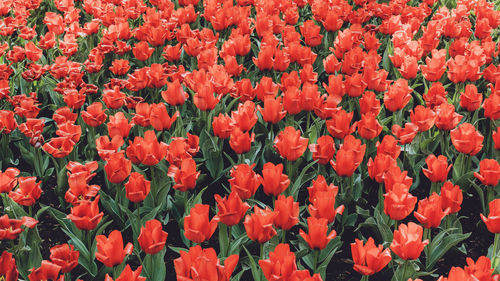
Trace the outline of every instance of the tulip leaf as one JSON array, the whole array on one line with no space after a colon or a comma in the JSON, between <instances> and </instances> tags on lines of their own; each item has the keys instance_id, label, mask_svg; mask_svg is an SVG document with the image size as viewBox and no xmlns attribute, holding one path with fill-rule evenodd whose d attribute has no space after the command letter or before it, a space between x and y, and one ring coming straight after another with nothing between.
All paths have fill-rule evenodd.
<instances>
[{"instance_id":1,"label":"tulip leaf","mask_svg":"<svg viewBox=\"0 0 500 281\"><path fill-rule=\"evenodd\" d=\"M253 256L250 253L245 246L242 246L244 250L247 254L249 262L250 262L250 266L253 278L254 281L260 281L261 279L261 273L255 261Z\"/></svg>"},{"instance_id":2,"label":"tulip leaf","mask_svg":"<svg viewBox=\"0 0 500 281\"><path fill-rule=\"evenodd\" d=\"M306 174L306 173L311 167L317 163L317 161L313 161L310 163L305 167L304 167L299 175L295 180L293 186L289 187L291 190L290 194L293 196L294 200L297 200L298 193L301 186L313 179L317 176L316 173L309 174L305 179L303 179Z\"/></svg>"},{"instance_id":3,"label":"tulip leaf","mask_svg":"<svg viewBox=\"0 0 500 281\"><path fill-rule=\"evenodd\" d=\"M180 254L180 251L188 252L189 250L184 248L178 247L168 246L169 248L178 254Z\"/></svg>"},{"instance_id":4,"label":"tulip leaf","mask_svg":"<svg viewBox=\"0 0 500 281\"><path fill-rule=\"evenodd\" d=\"M441 231L437 236L433 238L428 246L427 244L428 250L425 252L430 253L426 260L426 269L431 270L437 262L440 259L453 247L462 241L468 238L472 233L461 234L461 233L448 234L448 231Z\"/></svg>"},{"instance_id":5,"label":"tulip leaf","mask_svg":"<svg viewBox=\"0 0 500 281\"><path fill-rule=\"evenodd\" d=\"M218 234L220 249L220 253L218 254L222 257L226 257L228 256L227 253L229 249L228 227L223 223L219 223L218 228Z\"/></svg>"}]
</instances>

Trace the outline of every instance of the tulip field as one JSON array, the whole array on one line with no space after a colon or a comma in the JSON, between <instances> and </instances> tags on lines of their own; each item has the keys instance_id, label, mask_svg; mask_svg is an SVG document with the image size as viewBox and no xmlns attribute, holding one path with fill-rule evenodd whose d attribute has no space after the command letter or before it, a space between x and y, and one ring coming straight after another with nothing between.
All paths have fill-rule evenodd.
<instances>
[{"instance_id":1,"label":"tulip field","mask_svg":"<svg viewBox=\"0 0 500 281\"><path fill-rule=\"evenodd\" d=\"M500 0L0 0L0 281L31 280L178 281L386 281L499 281L500 273Z\"/></svg>"}]
</instances>

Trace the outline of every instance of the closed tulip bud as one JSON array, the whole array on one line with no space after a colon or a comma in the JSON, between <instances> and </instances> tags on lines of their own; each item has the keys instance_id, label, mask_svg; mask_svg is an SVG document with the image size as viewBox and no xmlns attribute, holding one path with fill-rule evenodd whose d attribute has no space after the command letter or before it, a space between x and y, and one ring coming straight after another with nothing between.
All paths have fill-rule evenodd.
<instances>
[{"instance_id":1,"label":"closed tulip bud","mask_svg":"<svg viewBox=\"0 0 500 281\"><path fill-rule=\"evenodd\" d=\"M155 254L159 252L164 248L168 234L168 233L162 230L162 226L161 222L155 219L153 219L146 222L145 227L141 227L140 234L137 239L142 250L147 254L151 254L151 255Z\"/></svg>"},{"instance_id":2,"label":"closed tulip bud","mask_svg":"<svg viewBox=\"0 0 500 281\"><path fill-rule=\"evenodd\" d=\"M282 131L277 136L274 141L274 147L281 156L286 159L290 161L294 161L301 157L307 148L308 138L301 137L300 130L295 130L293 127L289 126Z\"/></svg>"},{"instance_id":3,"label":"closed tulip bud","mask_svg":"<svg viewBox=\"0 0 500 281\"><path fill-rule=\"evenodd\" d=\"M446 181L449 171L451 170L452 164L448 165L446 156L440 155L437 157L432 154L427 157L425 161L427 165L428 169L422 169L425 176L432 182L442 182Z\"/></svg>"},{"instance_id":4,"label":"closed tulip bud","mask_svg":"<svg viewBox=\"0 0 500 281\"><path fill-rule=\"evenodd\" d=\"M260 181L263 187L264 193L268 195L277 196L287 189L290 183L290 181L287 175L283 173L283 164L279 164L275 165L269 162L264 164L262 172L262 177L260 177Z\"/></svg>"},{"instance_id":5,"label":"closed tulip bud","mask_svg":"<svg viewBox=\"0 0 500 281\"><path fill-rule=\"evenodd\" d=\"M219 194L214 195L217 205L218 211L217 215L222 223L228 226L232 226L237 224L244 218L245 214L250 207L247 203L242 201L236 192L231 192L229 196L222 198Z\"/></svg>"},{"instance_id":6,"label":"closed tulip bud","mask_svg":"<svg viewBox=\"0 0 500 281\"><path fill-rule=\"evenodd\" d=\"M322 136L317 139L317 144L310 144L308 149L312 152L312 156L313 160L317 160L319 164L323 165L328 164L333 157L335 153L335 144L333 138L329 136Z\"/></svg>"},{"instance_id":7,"label":"closed tulip bud","mask_svg":"<svg viewBox=\"0 0 500 281\"><path fill-rule=\"evenodd\" d=\"M333 229L328 235L328 223L327 219L321 218L310 217L307 219L308 229L308 235L301 229L299 232L300 236L306 241L311 249L317 249L321 250L325 248L330 241L336 237L336 233Z\"/></svg>"},{"instance_id":8,"label":"closed tulip bud","mask_svg":"<svg viewBox=\"0 0 500 281\"><path fill-rule=\"evenodd\" d=\"M292 196L287 197L280 195L275 201L275 207L274 211L276 214L273 224L278 228L285 230L289 230L298 223L299 219L298 220L299 212L299 203L294 201Z\"/></svg>"},{"instance_id":9,"label":"closed tulip bud","mask_svg":"<svg viewBox=\"0 0 500 281\"><path fill-rule=\"evenodd\" d=\"M372 275L378 272L384 268L391 260L391 254L388 248L384 250L382 245L376 246L374 241L372 237L369 237L365 245L363 245L363 241L355 238L355 243L351 243L351 250L352 256L354 263L354 270L355 270L363 275Z\"/></svg>"},{"instance_id":10,"label":"closed tulip bud","mask_svg":"<svg viewBox=\"0 0 500 281\"><path fill-rule=\"evenodd\" d=\"M142 174L136 172L132 172L129 178L127 183L125 184L126 196L130 201L135 203L143 201L146 198L150 191L151 182L146 180Z\"/></svg>"},{"instance_id":11,"label":"closed tulip bud","mask_svg":"<svg viewBox=\"0 0 500 281\"><path fill-rule=\"evenodd\" d=\"M493 159L484 159L480 161L480 167L479 172L480 173L474 172L474 176L478 179L485 185L495 187L498 183L500 179L500 165L497 160Z\"/></svg>"},{"instance_id":12,"label":"closed tulip bud","mask_svg":"<svg viewBox=\"0 0 500 281\"><path fill-rule=\"evenodd\" d=\"M423 229L422 227L410 221L407 225L403 224L399 225L398 230L394 231L394 238L390 246L391 250L397 255L401 258L405 260L412 260L417 259L420 255L424 248L429 242L428 240L422 241Z\"/></svg>"},{"instance_id":13,"label":"closed tulip bud","mask_svg":"<svg viewBox=\"0 0 500 281\"><path fill-rule=\"evenodd\" d=\"M492 233L496 233L494 234L500 233L500 199L496 199L490 202L489 203L489 215L490 216L486 217L482 214L480 214L480 216L483 221L486 225L488 230Z\"/></svg>"},{"instance_id":14,"label":"closed tulip bud","mask_svg":"<svg viewBox=\"0 0 500 281\"><path fill-rule=\"evenodd\" d=\"M259 260L259 265L268 281L273 280L288 280L291 276L297 269L296 260L295 254L289 250L289 244L279 244L275 247L274 251L269 253L269 259L263 260Z\"/></svg>"},{"instance_id":15,"label":"closed tulip bud","mask_svg":"<svg viewBox=\"0 0 500 281\"><path fill-rule=\"evenodd\" d=\"M449 209L442 210L442 206L441 197L437 193L433 193L432 195L424 199L419 201L417 211L414 212L414 215L421 224L426 228L434 228L439 226L443 218L449 213Z\"/></svg>"},{"instance_id":16,"label":"closed tulip bud","mask_svg":"<svg viewBox=\"0 0 500 281\"><path fill-rule=\"evenodd\" d=\"M392 187L384 196L385 197L384 204L384 213L392 219L397 221L405 219L414 209L417 201L417 198L413 196L409 193L409 187L401 183L395 183Z\"/></svg>"},{"instance_id":17,"label":"closed tulip bud","mask_svg":"<svg viewBox=\"0 0 500 281\"><path fill-rule=\"evenodd\" d=\"M474 125L467 123L463 123L449 133L453 144L457 151L472 156L476 155L483 147L483 143L484 137L480 132L475 129Z\"/></svg>"},{"instance_id":18,"label":"closed tulip bud","mask_svg":"<svg viewBox=\"0 0 500 281\"><path fill-rule=\"evenodd\" d=\"M96 259L103 263L107 267L113 267L122 263L126 255L132 254L133 248L132 243L128 243L124 248L122 235L120 231L115 230L110 233L108 237L104 235L100 235L96 236L97 246Z\"/></svg>"},{"instance_id":19,"label":"closed tulip bud","mask_svg":"<svg viewBox=\"0 0 500 281\"><path fill-rule=\"evenodd\" d=\"M277 234L276 230L273 227L273 222L276 215L272 210L266 207L266 209L262 209L255 205L254 208L254 213L246 216L244 222L244 226L249 239L256 241L261 244L268 241Z\"/></svg>"}]
</instances>

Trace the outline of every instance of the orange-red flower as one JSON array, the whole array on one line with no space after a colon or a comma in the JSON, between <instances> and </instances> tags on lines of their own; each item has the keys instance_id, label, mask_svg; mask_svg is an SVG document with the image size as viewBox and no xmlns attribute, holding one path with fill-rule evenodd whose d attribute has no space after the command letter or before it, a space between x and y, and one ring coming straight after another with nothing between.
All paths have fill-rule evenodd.
<instances>
[{"instance_id":1,"label":"orange-red flower","mask_svg":"<svg viewBox=\"0 0 500 281\"><path fill-rule=\"evenodd\" d=\"M466 85L465 90L460 96L460 106L470 112L477 110L481 105L483 98L482 94L478 92L477 87L473 84L470 84Z\"/></svg>"},{"instance_id":2,"label":"orange-red flower","mask_svg":"<svg viewBox=\"0 0 500 281\"><path fill-rule=\"evenodd\" d=\"M432 128L434 125L437 117L435 112L431 109L420 105L418 105L411 111L410 116L411 123L416 124L418 127L418 131L420 132L424 132Z\"/></svg>"},{"instance_id":3,"label":"orange-red flower","mask_svg":"<svg viewBox=\"0 0 500 281\"><path fill-rule=\"evenodd\" d=\"M481 160L479 164L480 164L479 173L475 172L474 171L474 176L478 179L485 185L487 185L495 187L498 183L500 179L500 165L497 160L493 159L484 159L482 160Z\"/></svg>"},{"instance_id":4,"label":"orange-red flower","mask_svg":"<svg viewBox=\"0 0 500 281\"><path fill-rule=\"evenodd\" d=\"M229 143L234 152L238 154L243 154L251 150L251 143L254 141L255 135L254 133L244 132L238 127L234 126L232 126Z\"/></svg>"},{"instance_id":5,"label":"orange-red flower","mask_svg":"<svg viewBox=\"0 0 500 281\"><path fill-rule=\"evenodd\" d=\"M250 207L246 202L243 202L236 192L231 192L228 197L222 198L219 194L214 195L217 205L218 211L217 215L220 219L220 222L228 226L232 226L237 224L241 221L244 216L246 212Z\"/></svg>"},{"instance_id":6,"label":"orange-red flower","mask_svg":"<svg viewBox=\"0 0 500 281\"><path fill-rule=\"evenodd\" d=\"M176 183L173 187L174 189L179 190L183 192L194 189L196 186L196 181L201 173L196 171L196 162L191 158L186 158L181 161L180 168L175 165L170 165L168 172L168 176L174 178L175 183Z\"/></svg>"},{"instance_id":7,"label":"orange-red flower","mask_svg":"<svg viewBox=\"0 0 500 281\"><path fill-rule=\"evenodd\" d=\"M130 68L129 61L127 60L121 59L117 59L112 62L112 66L108 68L113 74L118 75L125 75L128 71Z\"/></svg>"},{"instance_id":8,"label":"orange-red flower","mask_svg":"<svg viewBox=\"0 0 500 281\"><path fill-rule=\"evenodd\" d=\"M214 135L222 139L224 139L228 138L231 134L233 126L232 123L232 119L226 114L219 113L219 115L213 117L212 126L213 131Z\"/></svg>"},{"instance_id":9,"label":"orange-red flower","mask_svg":"<svg viewBox=\"0 0 500 281\"><path fill-rule=\"evenodd\" d=\"M330 241L335 238L337 234L335 230L332 230L328 235L328 220L324 218L309 217L307 220L308 228L308 235L301 229L299 231L300 236L306 241L311 249L317 249L321 250L325 248Z\"/></svg>"},{"instance_id":10,"label":"orange-red flower","mask_svg":"<svg viewBox=\"0 0 500 281\"><path fill-rule=\"evenodd\" d=\"M492 233L496 233L494 234L500 233L500 199L494 199L493 201L489 202L489 213L488 217L486 217L482 214L480 214L480 216L483 221L486 225L488 230Z\"/></svg>"},{"instance_id":11,"label":"orange-red flower","mask_svg":"<svg viewBox=\"0 0 500 281\"><path fill-rule=\"evenodd\" d=\"M443 218L449 213L449 209L442 210L442 206L441 197L437 193L433 193L432 195L424 199L419 201L417 211L414 212L414 215L421 224L426 228L434 228L439 226Z\"/></svg>"},{"instance_id":12,"label":"orange-red flower","mask_svg":"<svg viewBox=\"0 0 500 281\"><path fill-rule=\"evenodd\" d=\"M437 128L448 131L453 129L459 124L463 117L463 116L455 112L455 108L453 104L443 103L437 109L437 118L435 123Z\"/></svg>"},{"instance_id":13,"label":"orange-red flower","mask_svg":"<svg viewBox=\"0 0 500 281\"><path fill-rule=\"evenodd\" d=\"M115 115L111 115L109 116L109 120L107 124L108 134L111 139L115 136L120 136L124 138L128 137L130 130L133 125L131 122L130 124L128 120L125 116L123 112L119 111Z\"/></svg>"},{"instance_id":14,"label":"orange-red flower","mask_svg":"<svg viewBox=\"0 0 500 281\"><path fill-rule=\"evenodd\" d=\"M342 109L333 112L330 119L326 121L326 126L329 133L335 138L340 139L344 139L346 136L351 134L355 130L355 126L350 124L352 120L354 112L349 112L349 113Z\"/></svg>"},{"instance_id":15,"label":"orange-red flower","mask_svg":"<svg viewBox=\"0 0 500 281\"><path fill-rule=\"evenodd\" d=\"M121 232L117 230L113 230L107 238L105 235L100 235L96 236L95 240L97 241L97 252L95 253L96 259L103 263L106 267L113 267L122 263L126 255L132 254L133 248L133 243L128 243L124 248L123 241Z\"/></svg>"},{"instance_id":16,"label":"orange-red flower","mask_svg":"<svg viewBox=\"0 0 500 281\"><path fill-rule=\"evenodd\" d=\"M282 97L277 97L276 99L273 97L269 97L264 98L264 107L257 106L258 110L261 114L264 121L269 122L273 124L275 124L282 120L285 116L286 112L283 107L282 101Z\"/></svg>"},{"instance_id":17,"label":"orange-red flower","mask_svg":"<svg viewBox=\"0 0 500 281\"><path fill-rule=\"evenodd\" d=\"M264 193L268 195L277 196L287 189L290 183L287 175L283 173L283 165L281 164L274 165L272 162L268 162L264 164L262 172L262 177L260 177L260 181L263 187Z\"/></svg>"},{"instance_id":18,"label":"orange-red flower","mask_svg":"<svg viewBox=\"0 0 500 281\"><path fill-rule=\"evenodd\" d=\"M279 195L275 201L275 205L274 211L276 214L273 223L276 227L285 230L289 230L299 222L299 203L294 201L293 196L286 197L283 195Z\"/></svg>"},{"instance_id":19,"label":"orange-red flower","mask_svg":"<svg viewBox=\"0 0 500 281\"><path fill-rule=\"evenodd\" d=\"M103 217L104 213L99 211L98 203L100 196L97 196L94 201L83 200L76 206L71 208L71 213L66 217L73 222L78 229L83 230L91 230L95 229Z\"/></svg>"},{"instance_id":20,"label":"orange-red flower","mask_svg":"<svg viewBox=\"0 0 500 281\"><path fill-rule=\"evenodd\" d=\"M13 255L5 250L0 257L0 276L5 277L5 281L17 281L19 276L19 272L18 272L15 259L14 260Z\"/></svg>"},{"instance_id":21,"label":"orange-red flower","mask_svg":"<svg viewBox=\"0 0 500 281\"><path fill-rule=\"evenodd\" d=\"M446 156L440 155L437 157L432 154L425 159L428 169L422 169L425 176L432 182L443 182L447 180L447 176L453 164L448 165L447 158Z\"/></svg>"},{"instance_id":22,"label":"orange-red flower","mask_svg":"<svg viewBox=\"0 0 500 281\"><path fill-rule=\"evenodd\" d=\"M0 193L7 193L11 191L17 184L17 177L20 173L20 172L17 168L9 167L4 172L0 171Z\"/></svg>"},{"instance_id":23,"label":"orange-red flower","mask_svg":"<svg viewBox=\"0 0 500 281\"><path fill-rule=\"evenodd\" d=\"M423 75L426 80L431 81L438 81L442 76L446 70L446 59L447 49L442 49L438 50L433 48L432 53L432 58L428 57L426 59L426 64L420 66Z\"/></svg>"},{"instance_id":24,"label":"orange-red flower","mask_svg":"<svg viewBox=\"0 0 500 281\"><path fill-rule=\"evenodd\" d=\"M245 132L251 130L257 121L258 119L256 112L255 105L252 101L247 101L242 104L240 103L237 110L232 112L231 117L234 122L233 126L236 126Z\"/></svg>"},{"instance_id":25,"label":"orange-red flower","mask_svg":"<svg viewBox=\"0 0 500 281\"><path fill-rule=\"evenodd\" d=\"M253 196L259 186L261 182L261 177L252 170L255 165L250 166L247 164L239 164L231 169L230 176L231 174L231 179L228 180L231 186L231 190L235 192L239 195L241 199L245 200Z\"/></svg>"},{"instance_id":26,"label":"orange-red flower","mask_svg":"<svg viewBox=\"0 0 500 281\"><path fill-rule=\"evenodd\" d=\"M279 244L275 247L274 251L269 253L269 259L263 260L259 260L259 264L267 280L288 280L297 269L295 253L291 252L290 249L289 244Z\"/></svg>"},{"instance_id":27,"label":"orange-red flower","mask_svg":"<svg viewBox=\"0 0 500 281\"><path fill-rule=\"evenodd\" d=\"M139 41L141 42L136 43L132 50L133 53L135 58L141 61L146 61L153 53L155 49L150 47L148 43L144 41Z\"/></svg>"},{"instance_id":28,"label":"orange-red flower","mask_svg":"<svg viewBox=\"0 0 500 281\"><path fill-rule=\"evenodd\" d=\"M336 196L338 192L338 189L330 188L324 191L314 191L314 197L310 197L309 199L311 203L308 207L309 212L312 217L323 218L327 219L328 223L332 223L334 221L336 214L342 214L344 210L344 205L341 205L335 208Z\"/></svg>"},{"instance_id":29,"label":"orange-red flower","mask_svg":"<svg viewBox=\"0 0 500 281\"><path fill-rule=\"evenodd\" d=\"M292 126L287 126L284 130L280 132L274 141L274 146L278 153L284 158L290 161L297 160L304 153L307 148L308 139L301 137L300 130L295 130Z\"/></svg>"},{"instance_id":30,"label":"orange-red flower","mask_svg":"<svg viewBox=\"0 0 500 281\"><path fill-rule=\"evenodd\" d=\"M189 96L184 90L179 80L180 79L176 79L171 83L167 81L167 89L166 91L162 91L161 94L162 98L170 105L175 106L182 105L189 97Z\"/></svg>"},{"instance_id":31,"label":"orange-red flower","mask_svg":"<svg viewBox=\"0 0 500 281\"><path fill-rule=\"evenodd\" d=\"M414 209L415 205L418 199L409 193L409 187L402 183L394 183L391 188L384 196L385 197L384 204L384 213L392 219L397 221L402 220L408 216Z\"/></svg>"},{"instance_id":32,"label":"orange-red flower","mask_svg":"<svg viewBox=\"0 0 500 281\"><path fill-rule=\"evenodd\" d=\"M475 129L474 125L467 123L463 123L449 133L453 144L457 151L463 153L473 156L477 154L481 150L483 146L483 141L484 137L480 132Z\"/></svg>"},{"instance_id":33,"label":"orange-red flower","mask_svg":"<svg viewBox=\"0 0 500 281\"><path fill-rule=\"evenodd\" d=\"M162 230L162 226L161 222L155 219L153 219L146 222L145 227L141 226L141 230L139 235L137 239L141 248L146 254L150 254L152 255L157 253L163 249L165 245L167 237L168 237L168 233Z\"/></svg>"},{"instance_id":34,"label":"orange-red flower","mask_svg":"<svg viewBox=\"0 0 500 281\"><path fill-rule=\"evenodd\" d=\"M49 142L47 142L42 146L45 151L50 154L55 158L63 158L67 156L72 151L75 144L71 139L70 137L54 137L56 138L52 138Z\"/></svg>"},{"instance_id":35,"label":"orange-red flower","mask_svg":"<svg viewBox=\"0 0 500 281\"><path fill-rule=\"evenodd\" d=\"M126 151L128 156L134 164L139 164L139 163L144 165L153 166L157 164L166 156L167 152L168 145L164 143L157 140L156 134L154 130L149 130L144 133L144 138L137 136L134 138L134 142L130 141L129 140L130 144Z\"/></svg>"},{"instance_id":36,"label":"orange-red flower","mask_svg":"<svg viewBox=\"0 0 500 281\"><path fill-rule=\"evenodd\" d=\"M500 94L491 94L489 97L484 100L483 106L484 112L484 116L492 120L496 120L500 119Z\"/></svg>"},{"instance_id":37,"label":"orange-red flower","mask_svg":"<svg viewBox=\"0 0 500 281\"><path fill-rule=\"evenodd\" d=\"M374 241L372 237L369 237L365 245L362 240L356 239L354 243L351 243L351 250L352 256L354 263L354 270L355 270L363 275L372 275L378 272L384 268L391 260L391 254L389 249L387 248L384 250L382 245L376 246Z\"/></svg>"},{"instance_id":38,"label":"orange-red flower","mask_svg":"<svg viewBox=\"0 0 500 281\"><path fill-rule=\"evenodd\" d=\"M184 217L184 234L186 238L196 243L201 243L207 240L212 236L216 229L219 221L219 218L216 216L209 220L209 214L210 206L203 204L197 204L190 210L190 214Z\"/></svg>"},{"instance_id":39,"label":"orange-red flower","mask_svg":"<svg viewBox=\"0 0 500 281\"><path fill-rule=\"evenodd\" d=\"M322 136L317 139L317 144L310 144L308 149L312 152L312 156L313 160L317 160L319 164L323 165L328 164L333 157L335 153L335 144L333 138L329 136Z\"/></svg>"},{"instance_id":40,"label":"orange-red flower","mask_svg":"<svg viewBox=\"0 0 500 281\"><path fill-rule=\"evenodd\" d=\"M174 260L174 264L176 275L178 280L206 280L229 281L232 273L237 264L239 259L238 255L232 255L226 258L223 265L221 265L219 259L217 258L217 254L213 248L202 249L200 245L189 248L189 252L183 251L180 252L180 257Z\"/></svg>"},{"instance_id":41,"label":"orange-red flower","mask_svg":"<svg viewBox=\"0 0 500 281\"><path fill-rule=\"evenodd\" d=\"M112 183L120 183L124 181L130 174L132 167L132 161L125 158L123 151L121 151L109 155L109 156L104 167L108 180Z\"/></svg>"},{"instance_id":42,"label":"orange-red flower","mask_svg":"<svg viewBox=\"0 0 500 281\"><path fill-rule=\"evenodd\" d=\"M59 273L61 269L62 268L58 265L49 261L45 260L43 260L40 267L31 269L31 273L28 275L28 279L31 281L56 280L58 280Z\"/></svg>"},{"instance_id":43,"label":"orange-red flower","mask_svg":"<svg viewBox=\"0 0 500 281\"><path fill-rule=\"evenodd\" d=\"M151 126L157 131L168 130L170 129L172 125L180 115L179 111L177 111L170 117L167 110L166 106L162 103L157 103L159 104L152 104L151 107L150 115L149 117Z\"/></svg>"},{"instance_id":44,"label":"orange-red flower","mask_svg":"<svg viewBox=\"0 0 500 281\"><path fill-rule=\"evenodd\" d=\"M358 167L363 159L365 152L366 148L365 144L361 145L361 140L357 139L353 135L348 135L344 140L344 144L340 148L337 153L335 161L331 160L330 163L335 171L340 176L350 177Z\"/></svg>"},{"instance_id":45,"label":"orange-red flower","mask_svg":"<svg viewBox=\"0 0 500 281\"><path fill-rule=\"evenodd\" d=\"M394 231L394 238L390 246L391 250L397 255L401 258L405 260L412 260L417 259L420 255L424 248L429 242L428 240L422 241L423 229L422 227L410 221L407 225L403 224L399 225L398 230Z\"/></svg>"},{"instance_id":46,"label":"orange-red flower","mask_svg":"<svg viewBox=\"0 0 500 281\"><path fill-rule=\"evenodd\" d=\"M411 98L411 93L414 91L408 85L408 81L404 79L398 79L389 87L388 91L384 93L384 105L387 110L394 112L403 109L407 105Z\"/></svg>"},{"instance_id":47,"label":"orange-red flower","mask_svg":"<svg viewBox=\"0 0 500 281\"><path fill-rule=\"evenodd\" d=\"M150 188L151 182L146 180L142 174L136 172L132 172L125 186L126 196L131 202L140 202L144 200L150 192Z\"/></svg>"},{"instance_id":48,"label":"orange-red flower","mask_svg":"<svg viewBox=\"0 0 500 281\"><path fill-rule=\"evenodd\" d=\"M145 281L147 277L141 277L140 275L142 270L142 266L140 266L134 271L133 271L128 263L117 278L113 280L109 275L110 274L106 274L104 281Z\"/></svg>"},{"instance_id":49,"label":"orange-red flower","mask_svg":"<svg viewBox=\"0 0 500 281\"><path fill-rule=\"evenodd\" d=\"M367 164L368 170L368 171L370 178L375 180L376 182L381 183L384 181L385 174L391 167L396 166L397 166L397 162L396 159L392 158L391 155L378 153L377 154L374 159L370 158Z\"/></svg>"},{"instance_id":50,"label":"orange-red flower","mask_svg":"<svg viewBox=\"0 0 500 281\"><path fill-rule=\"evenodd\" d=\"M261 244L268 241L277 234L276 230L273 227L273 222L276 215L272 210L267 207L263 210L256 205L254 207L254 213L246 216L244 222L244 226L247 234L250 239L256 241Z\"/></svg>"},{"instance_id":51,"label":"orange-red flower","mask_svg":"<svg viewBox=\"0 0 500 281\"><path fill-rule=\"evenodd\" d=\"M9 192L9 196L12 200L21 205L26 206L31 206L40 198L42 191L40 187L41 182L36 182L36 177L18 177L18 187L14 190Z\"/></svg>"},{"instance_id":52,"label":"orange-red flower","mask_svg":"<svg viewBox=\"0 0 500 281\"><path fill-rule=\"evenodd\" d=\"M50 258L53 263L61 267L61 272L66 273L72 271L78 264L79 252L75 250L73 245L65 244L61 244L55 246L50 249Z\"/></svg>"},{"instance_id":53,"label":"orange-red flower","mask_svg":"<svg viewBox=\"0 0 500 281\"><path fill-rule=\"evenodd\" d=\"M95 102L88 106L87 105L86 111L82 111L81 114L83 121L88 125L92 127L96 127L102 124L107 119L106 110L108 109L103 109L102 105L103 104L99 102Z\"/></svg>"}]
</instances>

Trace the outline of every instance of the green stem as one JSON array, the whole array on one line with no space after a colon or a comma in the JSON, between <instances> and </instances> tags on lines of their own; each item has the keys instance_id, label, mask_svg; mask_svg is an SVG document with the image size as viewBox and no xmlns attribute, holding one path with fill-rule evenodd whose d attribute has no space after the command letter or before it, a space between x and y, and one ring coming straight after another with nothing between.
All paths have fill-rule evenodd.
<instances>
[{"instance_id":1,"label":"green stem","mask_svg":"<svg viewBox=\"0 0 500 281\"><path fill-rule=\"evenodd\" d=\"M369 279L369 275L363 275L360 281L368 281Z\"/></svg>"},{"instance_id":2,"label":"green stem","mask_svg":"<svg viewBox=\"0 0 500 281\"><path fill-rule=\"evenodd\" d=\"M282 232L282 236L281 243L285 243L286 241L286 234L287 234L286 230L283 230Z\"/></svg>"},{"instance_id":3,"label":"green stem","mask_svg":"<svg viewBox=\"0 0 500 281\"><path fill-rule=\"evenodd\" d=\"M498 256L498 248L500 240L500 234L498 233L495 234L493 250L492 255L492 268L495 269L495 273L497 268L499 263L500 263L500 260Z\"/></svg>"},{"instance_id":4,"label":"green stem","mask_svg":"<svg viewBox=\"0 0 500 281\"><path fill-rule=\"evenodd\" d=\"M407 280L405 274L406 276L407 263L409 262L406 260L404 260L403 267L402 280L400 281L404 281Z\"/></svg>"},{"instance_id":5,"label":"green stem","mask_svg":"<svg viewBox=\"0 0 500 281\"><path fill-rule=\"evenodd\" d=\"M314 273L317 273L317 268L319 256L320 250L316 249L312 250L314 251L314 265L313 267Z\"/></svg>"}]
</instances>

